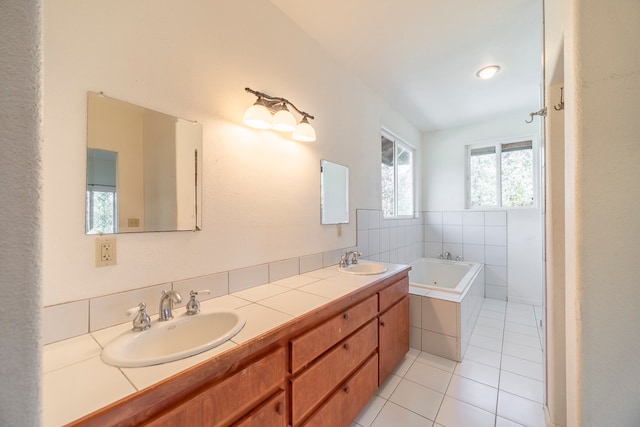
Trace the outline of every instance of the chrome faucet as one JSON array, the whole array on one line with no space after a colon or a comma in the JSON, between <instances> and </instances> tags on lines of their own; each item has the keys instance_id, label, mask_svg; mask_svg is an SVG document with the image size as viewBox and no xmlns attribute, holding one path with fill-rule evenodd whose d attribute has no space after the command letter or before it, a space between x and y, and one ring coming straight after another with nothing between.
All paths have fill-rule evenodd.
<instances>
[{"instance_id":1,"label":"chrome faucet","mask_svg":"<svg viewBox=\"0 0 640 427\"><path fill-rule=\"evenodd\" d=\"M339 263L339 267L345 267L351 264L357 264L358 260L358 256L362 256L362 253L358 251L348 251L342 255ZM351 257L351 260L348 258Z\"/></svg>"},{"instance_id":2,"label":"chrome faucet","mask_svg":"<svg viewBox=\"0 0 640 427\"><path fill-rule=\"evenodd\" d=\"M451 252L445 252L444 257L444 259L448 260L452 260L452 256Z\"/></svg>"},{"instance_id":3,"label":"chrome faucet","mask_svg":"<svg viewBox=\"0 0 640 427\"><path fill-rule=\"evenodd\" d=\"M163 290L160 301L159 314L159 321L165 321L169 320L173 318L172 311L174 302L178 304L182 302L182 298L179 293L174 290L168 290L170 291Z\"/></svg>"}]
</instances>

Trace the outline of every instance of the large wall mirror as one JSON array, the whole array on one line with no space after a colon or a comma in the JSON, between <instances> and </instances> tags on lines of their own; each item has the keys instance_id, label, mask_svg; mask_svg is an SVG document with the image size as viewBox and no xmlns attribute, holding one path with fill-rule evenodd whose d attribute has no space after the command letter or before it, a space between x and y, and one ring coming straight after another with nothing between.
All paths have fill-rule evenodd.
<instances>
[{"instance_id":1,"label":"large wall mirror","mask_svg":"<svg viewBox=\"0 0 640 427\"><path fill-rule=\"evenodd\" d=\"M175 117L95 93L88 92L88 122L86 192L86 234L164 231L199 230L201 226L202 164L200 156L202 152L202 128L200 124Z\"/></svg>"},{"instance_id":2,"label":"large wall mirror","mask_svg":"<svg viewBox=\"0 0 640 427\"><path fill-rule=\"evenodd\" d=\"M348 167L325 160L321 160L321 224L340 224L349 222L349 169Z\"/></svg>"}]
</instances>

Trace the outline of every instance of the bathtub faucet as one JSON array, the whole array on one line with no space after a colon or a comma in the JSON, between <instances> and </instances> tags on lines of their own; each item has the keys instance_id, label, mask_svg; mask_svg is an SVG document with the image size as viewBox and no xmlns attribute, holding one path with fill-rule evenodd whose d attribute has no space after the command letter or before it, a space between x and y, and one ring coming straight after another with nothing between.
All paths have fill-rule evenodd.
<instances>
[{"instance_id":1,"label":"bathtub faucet","mask_svg":"<svg viewBox=\"0 0 640 427\"><path fill-rule=\"evenodd\" d=\"M452 256L451 252L445 252L444 257L444 259L448 260L452 260Z\"/></svg>"}]
</instances>

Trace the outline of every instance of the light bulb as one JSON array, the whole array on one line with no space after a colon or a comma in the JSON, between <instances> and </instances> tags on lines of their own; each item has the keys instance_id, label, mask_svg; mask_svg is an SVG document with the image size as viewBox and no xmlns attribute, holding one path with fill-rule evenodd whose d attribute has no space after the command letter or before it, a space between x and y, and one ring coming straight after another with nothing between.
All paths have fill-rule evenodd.
<instances>
[{"instance_id":1,"label":"light bulb","mask_svg":"<svg viewBox=\"0 0 640 427\"><path fill-rule=\"evenodd\" d=\"M297 141L306 142L311 142L316 141L316 134L314 129L309 123L306 116L305 116L298 125L292 135L292 138Z\"/></svg>"},{"instance_id":2,"label":"light bulb","mask_svg":"<svg viewBox=\"0 0 640 427\"><path fill-rule=\"evenodd\" d=\"M243 120L246 125L254 128L261 129L271 129L273 126L273 119L271 114L267 108L263 105L260 98L259 98L254 105L248 108L244 115Z\"/></svg>"},{"instance_id":3,"label":"light bulb","mask_svg":"<svg viewBox=\"0 0 640 427\"><path fill-rule=\"evenodd\" d=\"M296 128L296 119L287 108L284 104L283 108L276 112L273 117L273 129L277 131L286 132L293 132Z\"/></svg>"},{"instance_id":4,"label":"light bulb","mask_svg":"<svg viewBox=\"0 0 640 427\"><path fill-rule=\"evenodd\" d=\"M499 66L495 65L491 65L483 68L479 70L476 74L478 78L485 79L489 79L493 77L499 72L501 68Z\"/></svg>"}]
</instances>

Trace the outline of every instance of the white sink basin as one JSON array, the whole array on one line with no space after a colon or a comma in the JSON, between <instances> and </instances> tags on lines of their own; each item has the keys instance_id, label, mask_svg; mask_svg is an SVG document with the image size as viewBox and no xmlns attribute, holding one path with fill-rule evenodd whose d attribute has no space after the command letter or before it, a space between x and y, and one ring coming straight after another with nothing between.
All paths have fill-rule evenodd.
<instances>
[{"instance_id":1,"label":"white sink basin","mask_svg":"<svg viewBox=\"0 0 640 427\"><path fill-rule=\"evenodd\" d=\"M137 367L154 365L182 359L205 351L224 343L235 335L244 327L245 321L236 311L219 311L203 312L192 316L182 315L165 322L154 321L150 329L140 332L129 331L117 337L102 350L102 359L108 364L119 367Z\"/></svg>"},{"instance_id":2,"label":"white sink basin","mask_svg":"<svg viewBox=\"0 0 640 427\"><path fill-rule=\"evenodd\" d=\"M338 267L338 271L349 274L360 275L367 275L380 274L386 272L387 268L382 264L374 262L368 262L360 261L356 264L351 264L345 267Z\"/></svg>"}]
</instances>

